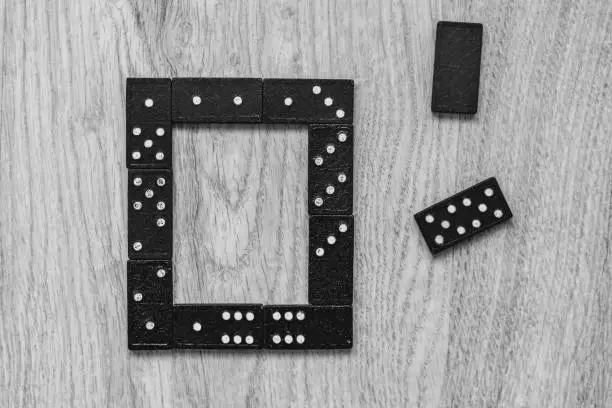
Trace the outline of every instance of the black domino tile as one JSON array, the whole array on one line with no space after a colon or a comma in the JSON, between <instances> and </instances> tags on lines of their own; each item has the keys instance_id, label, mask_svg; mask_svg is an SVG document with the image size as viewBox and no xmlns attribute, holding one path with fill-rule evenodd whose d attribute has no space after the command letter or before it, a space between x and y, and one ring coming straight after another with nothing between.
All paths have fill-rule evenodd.
<instances>
[{"instance_id":1,"label":"black domino tile","mask_svg":"<svg viewBox=\"0 0 612 408\"><path fill-rule=\"evenodd\" d=\"M263 92L263 121L267 123L353 123L354 80L316 79L264 79Z\"/></svg>"},{"instance_id":2,"label":"black domino tile","mask_svg":"<svg viewBox=\"0 0 612 408\"><path fill-rule=\"evenodd\" d=\"M207 304L189 305L174 305L174 319L173 340L175 348L232 349L257 349L262 347L263 321L263 310L261 304Z\"/></svg>"},{"instance_id":3,"label":"black domino tile","mask_svg":"<svg viewBox=\"0 0 612 408\"><path fill-rule=\"evenodd\" d=\"M432 99L432 111L442 113L456 113L473 114L477 113L480 75L483 28L482 24L453 22L442 21L437 24Z\"/></svg>"},{"instance_id":4,"label":"black domino tile","mask_svg":"<svg viewBox=\"0 0 612 408\"><path fill-rule=\"evenodd\" d=\"M127 286L128 305L153 304L163 304L172 305L173 301L173 291L172 268L171 261L167 260L152 261L147 260L145 261L128 261Z\"/></svg>"},{"instance_id":5,"label":"black domino tile","mask_svg":"<svg viewBox=\"0 0 612 408\"><path fill-rule=\"evenodd\" d=\"M486 230L502 222L509 220L513 215L496 179L490 178L415 214L415 219L431 252L435 254Z\"/></svg>"},{"instance_id":6,"label":"black domino tile","mask_svg":"<svg viewBox=\"0 0 612 408\"><path fill-rule=\"evenodd\" d=\"M126 122L130 123L134 122L143 123L166 123L171 121L171 79L145 78L128 78L126 85Z\"/></svg>"},{"instance_id":7,"label":"black domino tile","mask_svg":"<svg viewBox=\"0 0 612 408\"><path fill-rule=\"evenodd\" d=\"M177 78L172 81L172 121L184 123L256 123L261 122L262 114L262 79L252 78ZM195 103L193 98L199 98Z\"/></svg>"},{"instance_id":8,"label":"black domino tile","mask_svg":"<svg viewBox=\"0 0 612 408\"><path fill-rule=\"evenodd\" d=\"M128 168L172 168L172 127L170 122L160 123L161 124L132 122L127 124L126 129L126 162Z\"/></svg>"},{"instance_id":9,"label":"black domino tile","mask_svg":"<svg viewBox=\"0 0 612 408\"><path fill-rule=\"evenodd\" d=\"M308 284L308 300L310 304L321 305L351 305L353 298L353 263L354 241L354 221L353 216L311 216L309 222L309 261Z\"/></svg>"},{"instance_id":10,"label":"black domino tile","mask_svg":"<svg viewBox=\"0 0 612 408\"><path fill-rule=\"evenodd\" d=\"M270 305L264 307L264 347L268 349L292 350L299 349L347 349L352 348L353 338L352 306L323 306L301 305Z\"/></svg>"},{"instance_id":11,"label":"black domino tile","mask_svg":"<svg viewBox=\"0 0 612 408\"><path fill-rule=\"evenodd\" d=\"M128 169L128 255L130 259L143 259L147 260L172 259L172 170ZM157 224L161 221L165 222L161 227ZM143 246L137 250L137 242Z\"/></svg>"},{"instance_id":12,"label":"black domino tile","mask_svg":"<svg viewBox=\"0 0 612 408\"><path fill-rule=\"evenodd\" d=\"M132 350L143 350L168 349L172 347L172 319L173 315L172 310L172 305L148 304L136 305L128 304L128 348Z\"/></svg>"},{"instance_id":13,"label":"black domino tile","mask_svg":"<svg viewBox=\"0 0 612 408\"><path fill-rule=\"evenodd\" d=\"M352 214L353 210L353 129L352 125L310 125L309 129L308 152L309 160L308 173L309 215L327 215Z\"/></svg>"}]
</instances>

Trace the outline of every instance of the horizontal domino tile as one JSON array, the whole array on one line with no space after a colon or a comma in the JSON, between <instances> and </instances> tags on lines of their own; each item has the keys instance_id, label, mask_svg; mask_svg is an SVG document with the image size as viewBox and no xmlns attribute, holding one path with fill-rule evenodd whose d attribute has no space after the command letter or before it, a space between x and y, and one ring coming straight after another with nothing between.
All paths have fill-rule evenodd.
<instances>
[{"instance_id":1,"label":"horizontal domino tile","mask_svg":"<svg viewBox=\"0 0 612 408\"><path fill-rule=\"evenodd\" d=\"M415 219L431 252L435 254L459 243L494 226L512 218L512 213L498 183L495 178L490 178L435 204L415 214Z\"/></svg>"},{"instance_id":2,"label":"horizontal domino tile","mask_svg":"<svg viewBox=\"0 0 612 408\"><path fill-rule=\"evenodd\" d=\"M173 336L174 346L178 348L225 348L252 349L261 348L262 341L263 311L261 304L205 304L201 305L174 305L174 325Z\"/></svg>"},{"instance_id":3,"label":"horizontal domino tile","mask_svg":"<svg viewBox=\"0 0 612 408\"><path fill-rule=\"evenodd\" d=\"M265 79L263 83L263 122L268 123L301 123L305 124L320 123L341 123L350 124L353 120L354 81L350 80L314 79Z\"/></svg>"}]
</instances>

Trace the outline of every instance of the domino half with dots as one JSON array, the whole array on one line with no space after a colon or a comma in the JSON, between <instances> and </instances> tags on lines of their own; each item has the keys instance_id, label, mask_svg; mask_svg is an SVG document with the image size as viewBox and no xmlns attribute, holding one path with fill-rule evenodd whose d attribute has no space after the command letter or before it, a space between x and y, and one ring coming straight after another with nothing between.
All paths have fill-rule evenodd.
<instances>
[{"instance_id":1,"label":"domino half with dots","mask_svg":"<svg viewBox=\"0 0 612 408\"><path fill-rule=\"evenodd\" d=\"M172 81L172 122L177 123L259 123L262 119L262 88L263 80L256 78L177 78Z\"/></svg>"},{"instance_id":2,"label":"domino half with dots","mask_svg":"<svg viewBox=\"0 0 612 408\"><path fill-rule=\"evenodd\" d=\"M414 217L431 252L435 254L457 244L494 226L510 219L513 215L496 179L490 178L417 213Z\"/></svg>"},{"instance_id":3,"label":"domino half with dots","mask_svg":"<svg viewBox=\"0 0 612 408\"><path fill-rule=\"evenodd\" d=\"M130 260L128 263L128 274L127 278L128 296L128 305L151 304L172 304L172 300L173 294L172 289L172 265L170 261L166 260Z\"/></svg>"},{"instance_id":4,"label":"domino half with dots","mask_svg":"<svg viewBox=\"0 0 612 408\"><path fill-rule=\"evenodd\" d=\"M301 305L270 305L264 307L264 347L270 349L332 349L351 348L353 343L352 306L323 306Z\"/></svg>"}]
</instances>

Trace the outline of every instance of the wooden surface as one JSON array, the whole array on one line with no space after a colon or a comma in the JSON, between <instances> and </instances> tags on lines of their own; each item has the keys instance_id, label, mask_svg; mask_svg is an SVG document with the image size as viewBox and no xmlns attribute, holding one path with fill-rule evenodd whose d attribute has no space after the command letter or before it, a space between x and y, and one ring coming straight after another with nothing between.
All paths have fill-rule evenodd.
<instances>
[{"instance_id":1,"label":"wooden surface","mask_svg":"<svg viewBox=\"0 0 612 408\"><path fill-rule=\"evenodd\" d=\"M611 122L612 4L609 0L473 1L217 1L4 1L0 6L0 209L0 406L203 407L612 407L612 126ZM126 345L126 183L124 127L125 78L131 76L352 77L356 82L355 207L356 211L355 346L351 352L246 353L186 351L131 353ZM288 126L205 126L178 128L175 133L175 299L180 302L247 301L295 303L307 301L307 141L305 128ZM489 176L497 176L515 215L514 221L432 260L412 217L415 212ZM430 113L435 23L441 19L482 22L485 28L479 113L474 118Z\"/></svg>"}]
</instances>

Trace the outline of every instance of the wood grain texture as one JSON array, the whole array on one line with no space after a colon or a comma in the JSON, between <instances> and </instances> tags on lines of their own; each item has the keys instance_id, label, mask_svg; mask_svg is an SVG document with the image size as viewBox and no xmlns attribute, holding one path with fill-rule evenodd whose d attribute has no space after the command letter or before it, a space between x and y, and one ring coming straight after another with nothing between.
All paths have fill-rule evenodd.
<instances>
[{"instance_id":1,"label":"wood grain texture","mask_svg":"<svg viewBox=\"0 0 612 408\"><path fill-rule=\"evenodd\" d=\"M612 57L612 4L608 0L474 1L160 1L95 0L43 2L8 0L0 4L0 203L0 406L255 407L401 407L612 407L612 99L610 93ZM250 353L199 351L129 353L126 342L126 259L125 78L129 76L215 76L355 78L355 346L351 352ZM175 299L180 302L232 302L305 303L307 290L307 131L303 126L178 126L174 132L175 210ZM413 219L413 213L489 176L497 177L516 217L503 227L432 259ZM430 113L435 29L437 20L479 21L485 25L479 113L473 118Z\"/></svg>"}]
</instances>

